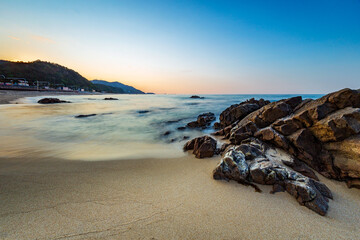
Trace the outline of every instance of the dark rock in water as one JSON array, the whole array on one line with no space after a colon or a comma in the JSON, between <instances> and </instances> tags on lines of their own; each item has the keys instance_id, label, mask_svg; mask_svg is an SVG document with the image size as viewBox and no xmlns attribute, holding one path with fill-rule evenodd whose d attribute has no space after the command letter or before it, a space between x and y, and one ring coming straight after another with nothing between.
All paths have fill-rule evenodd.
<instances>
[{"instance_id":1,"label":"dark rock in water","mask_svg":"<svg viewBox=\"0 0 360 240\"><path fill-rule=\"evenodd\" d=\"M63 103L70 103L72 102L68 101L61 100L57 98L44 98L38 101L39 104L48 104Z\"/></svg>"},{"instance_id":2,"label":"dark rock in water","mask_svg":"<svg viewBox=\"0 0 360 240\"><path fill-rule=\"evenodd\" d=\"M208 136L202 136L204 137L199 137L191 140L187 142L184 146L184 151L193 150L193 154L194 154L196 158L201 158L212 157L216 152L217 148L217 144L216 140Z\"/></svg>"},{"instance_id":3,"label":"dark rock in water","mask_svg":"<svg viewBox=\"0 0 360 240\"><path fill-rule=\"evenodd\" d=\"M88 114L86 115L78 115L74 117L76 118L83 118L95 116L98 114Z\"/></svg>"},{"instance_id":4,"label":"dark rock in water","mask_svg":"<svg viewBox=\"0 0 360 240\"><path fill-rule=\"evenodd\" d=\"M201 97L197 95L194 95L189 98L196 99L204 99L204 97Z\"/></svg>"},{"instance_id":5,"label":"dark rock in water","mask_svg":"<svg viewBox=\"0 0 360 240\"><path fill-rule=\"evenodd\" d=\"M165 136L172 134L171 133L171 131L167 131L162 135Z\"/></svg>"},{"instance_id":6,"label":"dark rock in water","mask_svg":"<svg viewBox=\"0 0 360 240\"><path fill-rule=\"evenodd\" d=\"M110 98L104 98L104 100L120 100L116 98L108 97Z\"/></svg>"},{"instance_id":7,"label":"dark rock in water","mask_svg":"<svg viewBox=\"0 0 360 240\"><path fill-rule=\"evenodd\" d=\"M149 110L142 110L138 111L139 114L143 114L148 113L151 111Z\"/></svg>"},{"instance_id":8,"label":"dark rock in water","mask_svg":"<svg viewBox=\"0 0 360 240\"><path fill-rule=\"evenodd\" d=\"M185 127L178 127L177 129L181 131L185 130L187 128Z\"/></svg>"},{"instance_id":9,"label":"dark rock in water","mask_svg":"<svg viewBox=\"0 0 360 240\"><path fill-rule=\"evenodd\" d=\"M208 112L209 113L204 113L198 116L197 120L192 122L189 122L187 125L187 127L192 128L205 128L205 127L210 125L210 123L216 119L214 113Z\"/></svg>"},{"instance_id":10,"label":"dark rock in water","mask_svg":"<svg viewBox=\"0 0 360 240\"><path fill-rule=\"evenodd\" d=\"M190 138L189 136L183 136L182 140L186 140Z\"/></svg>"}]
</instances>

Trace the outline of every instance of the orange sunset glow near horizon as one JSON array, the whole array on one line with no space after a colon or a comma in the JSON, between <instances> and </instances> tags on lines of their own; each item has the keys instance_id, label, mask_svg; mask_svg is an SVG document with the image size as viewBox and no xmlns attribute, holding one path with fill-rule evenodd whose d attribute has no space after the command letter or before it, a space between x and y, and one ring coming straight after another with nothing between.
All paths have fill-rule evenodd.
<instances>
[{"instance_id":1,"label":"orange sunset glow near horizon","mask_svg":"<svg viewBox=\"0 0 360 240\"><path fill-rule=\"evenodd\" d=\"M255 4L238 1L204 3L200 1L187 1L179 3L163 1L150 2L146 1L27 1L16 0L1 3L0 14L0 59L14 61L30 61L39 60L53 62L74 70L89 80L95 79L120 82L148 92L172 94L249 94L324 93L346 87L359 89L360 69L360 18L358 12L360 8L360 2L350 2L339 5L335 2L330 1L314 3L310 1L301 3L282 2L280 7L270 3Z\"/></svg>"}]
</instances>

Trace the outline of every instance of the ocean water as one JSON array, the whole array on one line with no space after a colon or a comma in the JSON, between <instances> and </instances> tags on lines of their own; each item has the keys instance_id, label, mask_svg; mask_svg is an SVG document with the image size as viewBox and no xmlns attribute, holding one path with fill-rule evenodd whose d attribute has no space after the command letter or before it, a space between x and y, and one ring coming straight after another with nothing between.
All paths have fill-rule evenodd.
<instances>
[{"instance_id":1,"label":"ocean water","mask_svg":"<svg viewBox=\"0 0 360 240\"><path fill-rule=\"evenodd\" d=\"M229 106L253 97L257 99L262 98L274 101L298 95L203 95L205 99L191 99L189 95L79 95L75 96L58 96L57 98L73 102L68 104L59 104L45 105L37 104L38 100L45 97L31 97L22 99L20 104L0 105L0 157L19 158L32 156L37 157L92 161L105 160L156 158L172 158L184 156L182 147L185 142L184 136L191 138L213 132L212 128L205 130L199 130L189 129L182 131L177 130L178 127L184 126L189 122L195 120L198 115L205 112L214 112L218 118L220 113ZM85 118L74 118L81 114L97 114L96 116ZM323 95L302 95L304 99L309 98L316 99ZM118 101L104 101L104 97L111 97L118 98ZM163 134L170 130L168 136Z\"/></svg>"}]
</instances>

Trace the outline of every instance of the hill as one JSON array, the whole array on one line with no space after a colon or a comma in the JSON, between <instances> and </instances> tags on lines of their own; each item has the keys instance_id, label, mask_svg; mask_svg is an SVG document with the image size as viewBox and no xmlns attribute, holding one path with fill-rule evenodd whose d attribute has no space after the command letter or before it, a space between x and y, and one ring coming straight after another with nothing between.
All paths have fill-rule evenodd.
<instances>
[{"instance_id":1,"label":"hill","mask_svg":"<svg viewBox=\"0 0 360 240\"><path fill-rule=\"evenodd\" d=\"M33 62L15 62L5 61L1 60L0 63L0 75L4 75L8 77L26 78L30 84L34 84L36 81L40 81L49 82L51 87L67 86L76 89L83 88L89 91L95 89L94 85L92 83L75 71L67 68L58 64L47 62L42 61L38 60Z\"/></svg>"},{"instance_id":2,"label":"hill","mask_svg":"<svg viewBox=\"0 0 360 240\"><path fill-rule=\"evenodd\" d=\"M36 81L48 82L52 88L56 88L61 86L65 86L74 89L82 88L88 91L96 90L97 91L111 93L144 94L144 92L127 85L116 82L109 82L102 80L95 80L92 82L82 76L77 72L73 70L55 63L52 63L38 60L31 62L15 62L0 60L0 76L3 75L8 78L10 77L19 78L26 78L30 85L36 85Z\"/></svg>"},{"instance_id":3,"label":"hill","mask_svg":"<svg viewBox=\"0 0 360 240\"><path fill-rule=\"evenodd\" d=\"M92 80L91 82L94 84L100 84L116 88L120 88L124 90L125 93L132 94L144 94L144 92L135 88L131 86L126 85L118 82L109 82L102 80Z\"/></svg>"}]
</instances>

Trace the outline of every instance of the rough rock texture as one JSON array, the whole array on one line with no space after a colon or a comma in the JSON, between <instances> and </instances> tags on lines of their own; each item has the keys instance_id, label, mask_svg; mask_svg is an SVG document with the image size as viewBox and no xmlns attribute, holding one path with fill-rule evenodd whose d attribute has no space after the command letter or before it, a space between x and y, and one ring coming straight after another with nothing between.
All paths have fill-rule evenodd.
<instances>
[{"instance_id":1,"label":"rough rock texture","mask_svg":"<svg viewBox=\"0 0 360 240\"><path fill-rule=\"evenodd\" d=\"M238 104L236 104L231 106L223 111L220 115L220 127L224 128L234 123L235 122L240 120L250 113L270 103L269 101L265 101L264 99L256 100L253 98Z\"/></svg>"},{"instance_id":2,"label":"rough rock texture","mask_svg":"<svg viewBox=\"0 0 360 240\"><path fill-rule=\"evenodd\" d=\"M326 177L346 181L348 186L360 188L360 90L343 89L314 100L308 99L304 100L300 97L294 97L267 104L256 110L252 106L253 102L231 106L222 113L220 125L225 127L212 134L223 136L231 142L222 146L218 152L223 153L224 158L214 172L214 179L220 179L233 180L250 185L254 183L263 184L270 184L274 186L273 193L280 191L286 191L296 198L300 204L304 205L322 215L326 213L328 207L327 200L331 195L326 186L318 182L317 176L309 167ZM265 144L272 148L280 149L290 155L293 160L276 159L266 154Z\"/></svg>"},{"instance_id":3,"label":"rough rock texture","mask_svg":"<svg viewBox=\"0 0 360 240\"><path fill-rule=\"evenodd\" d=\"M217 153L217 141L214 139L208 136L202 136L204 137L199 137L191 140L187 142L184 146L184 151L193 150L193 154L198 158L202 158L211 157L215 154Z\"/></svg>"},{"instance_id":4,"label":"rough rock texture","mask_svg":"<svg viewBox=\"0 0 360 240\"><path fill-rule=\"evenodd\" d=\"M196 121L190 122L187 125L187 127L192 128L205 128L211 124L211 122L215 120L215 114L210 112L206 113L204 113L198 116Z\"/></svg>"},{"instance_id":5,"label":"rough rock texture","mask_svg":"<svg viewBox=\"0 0 360 240\"><path fill-rule=\"evenodd\" d=\"M324 144L324 148L332 154L334 158L333 163L335 167L339 169L339 174L341 179L347 179L351 178L360 179L360 133L344 140L340 142L331 142Z\"/></svg>"},{"instance_id":6,"label":"rough rock texture","mask_svg":"<svg viewBox=\"0 0 360 240\"><path fill-rule=\"evenodd\" d=\"M218 166L214 170L213 175L214 179L234 180L238 182L248 184L252 182L260 184L273 185L274 187L273 193L278 191L285 190L297 200L300 204L305 206L321 215L325 215L328 209L328 198L332 199L331 191L323 184L315 180L296 172L272 158L268 158L266 154L266 146L260 142L256 141L245 144L228 149Z\"/></svg>"},{"instance_id":7,"label":"rough rock texture","mask_svg":"<svg viewBox=\"0 0 360 240\"><path fill-rule=\"evenodd\" d=\"M39 104L48 104L63 103L71 103L68 101L61 100L57 98L44 98L38 101Z\"/></svg>"}]
</instances>

